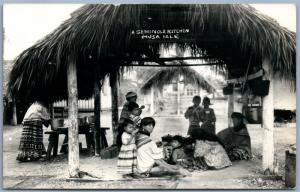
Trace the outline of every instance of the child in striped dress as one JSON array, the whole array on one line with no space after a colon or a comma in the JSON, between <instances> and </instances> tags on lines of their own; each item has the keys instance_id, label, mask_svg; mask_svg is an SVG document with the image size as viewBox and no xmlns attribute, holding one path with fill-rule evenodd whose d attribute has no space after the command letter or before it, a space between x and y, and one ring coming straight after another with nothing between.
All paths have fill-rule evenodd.
<instances>
[{"instance_id":1,"label":"child in striped dress","mask_svg":"<svg viewBox=\"0 0 300 192\"><path fill-rule=\"evenodd\" d=\"M128 119L124 119L124 121L122 125L124 130L121 137L122 142L122 146L121 146L118 158L117 169L118 167L118 173L122 174L124 176L130 175L134 173L136 169L136 151L135 136L139 129L135 129L133 120Z\"/></svg>"}]
</instances>

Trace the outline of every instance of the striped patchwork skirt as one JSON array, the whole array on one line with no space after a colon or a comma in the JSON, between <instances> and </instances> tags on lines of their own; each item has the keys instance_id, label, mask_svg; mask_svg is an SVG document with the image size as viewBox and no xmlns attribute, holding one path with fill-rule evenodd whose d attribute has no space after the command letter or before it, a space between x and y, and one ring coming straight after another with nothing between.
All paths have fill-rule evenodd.
<instances>
[{"instance_id":1,"label":"striped patchwork skirt","mask_svg":"<svg viewBox=\"0 0 300 192\"><path fill-rule=\"evenodd\" d=\"M46 152L43 143L43 136L42 121L39 119L34 119L32 120L25 120L23 123L23 128L21 137L18 151L17 160L24 162L28 161L32 161L40 159L45 152Z\"/></svg>"},{"instance_id":2,"label":"striped patchwork skirt","mask_svg":"<svg viewBox=\"0 0 300 192\"><path fill-rule=\"evenodd\" d=\"M131 174L135 172L136 172L137 152L136 146L133 142L133 144L123 145L122 146L119 153L118 160L117 164L118 172L119 173L123 175L127 174Z\"/></svg>"},{"instance_id":3,"label":"striped patchwork skirt","mask_svg":"<svg viewBox=\"0 0 300 192\"><path fill-rule=\"evenodd\" d=\"M228 157L229 157L231 161L240 160L248 160L252 157L250 155L246 150L238 148L234 148L228 152Z\"/></svg>"}]
</instances>

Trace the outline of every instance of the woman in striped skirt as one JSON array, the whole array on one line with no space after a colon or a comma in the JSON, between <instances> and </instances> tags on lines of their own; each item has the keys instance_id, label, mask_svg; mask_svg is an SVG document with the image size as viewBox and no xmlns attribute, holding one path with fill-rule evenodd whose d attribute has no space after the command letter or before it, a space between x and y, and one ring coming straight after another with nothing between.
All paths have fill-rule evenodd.
<instances>
[{"instance_id":1,"label":"woman in striped skirt","mask_svg":"<svg viewBox=\"0 0 300 192\"><path fill-rule=\"evenodd\" d=\"M118 167L118 173L122 174L123 176L130 175L134 173L136 169L136 151L135 136L139 129L135 129L134 123L132 120L128 119L124 119L124 121L121 126L122 126L124 131L122 134L121 138L122 142L122 146L121 146L118 158L117 169Z\"/></svg>"},{"instance_id":2,"label":"woman in striped skirt","mask_svg":"<svg viewBox=\"0 0 300 192\"><path fill-rule=\"evenodd\" d=\"M20 142L19 147L17 159L18 160L22 162L33 161L37 160L41 158L43 153L45 153L45 149L43 143L43 131L42 127L43 125L48 126L50 122L50 115L47 109L44 104L45 103L39 102L34 102L29 108L26 113L23 120L22 125L23 123L23 128Z\"/></svg>"}]
</instances>

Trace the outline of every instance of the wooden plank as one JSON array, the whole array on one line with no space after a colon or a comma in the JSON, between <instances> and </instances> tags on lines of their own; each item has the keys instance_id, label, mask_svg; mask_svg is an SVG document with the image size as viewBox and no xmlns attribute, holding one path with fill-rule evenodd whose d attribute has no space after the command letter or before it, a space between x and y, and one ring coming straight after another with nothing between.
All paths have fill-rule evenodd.
<instances>
[{"instance_id":1,"label":"wooden plank","mask_svg":"<svg viewBox=\"0 0 300 192\"><path fill-rule=\"evenodd\" d=\"M263 157L262 162L263 170L265 174L273 174L274 172L274 132L273 134L274 128L274 112L273 91L274 85L273 87L272 71L270 68L271 64L269 60L265 59L263 62L263 68L266 72L263 78L265 79L269 79L270 81L269 94L266 96L262 98L263 118L263 123L262 123L264 135L263 136Z\"/></svg>"},{"instance_id":2,"label":"wooden plank","mask_svg":"<svg viewBox=\"0 0 300 192\"><path fill-rule=\"evenodd\" d=\"M241 83L246 81L246 80L250 80L263 76L263 70L259 70L259 71L255 73L248 76L247 79L245 78L247 77L243 77L234 79L226 80L228 84L235 83Z\"/></svg>"},{"instance_id":3,"label":"wooden plank","mask_svg":"<svg viewBox=\"0 0 300 192\"><path fill-rule=\"evenodd\" d=\"M68 131L69 143L68 163L69 171L69 176L72 178L78 178L79 176L79 145L78 124L78 100L77 79L77 72L75 58L70 56L69 58L69 62L67 70L68 95L68 115L69 127Z\"/></svg>"}]
</instances>

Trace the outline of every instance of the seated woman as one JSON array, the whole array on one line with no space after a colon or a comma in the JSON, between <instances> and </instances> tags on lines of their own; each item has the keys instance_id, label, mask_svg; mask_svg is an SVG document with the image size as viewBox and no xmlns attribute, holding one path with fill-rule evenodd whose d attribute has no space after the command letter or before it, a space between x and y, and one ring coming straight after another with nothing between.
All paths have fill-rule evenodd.
<instances>
[{"instance_id":1,"label":"seated woman","mask_svg":"<svg viewBox=\"0 0 300 192\"><path fill-rule=\"evenodd\" d=\"M164 170L166 170L172 172L177 172L178 170L179 169L175 166L167 163L163 160L164 157L162 148L158 148L155 142L151 140L150 135L151 134L153 130L155 125L155 121L154 119L150 117L146 117L141 120L141 129L137 135L136 137L137 155L137 169L135 175L135 176L140 177L148 177L150 172L156 163L156 165L157 165Z\"/></svg>"},{"instance_id":2,"label":"seated woman","mask_svg":"<svg viewBox=\"0 0 300 192\"><path fill-rule=\"evenodd\" d=\"M202 129L196 129L198 130L193 130L191 134L192 138L196 140L196 142L194 152L194 157L196 162L195 162L197 166L203 169L221 169L232 165L232 164L222 144L219 140L216 135L211 134Z\"/></svg>"},{"instance_id":3,"label":"seated woman","mask_svg":"<svg viewBox=\"0 0 300 192\"><path fill-rule=\"evenodd\" d=\"M233 123L233 127L228 128L218 133L217 135L220 140L224 145L225 149L228 154L229 157L232 161L237 160L246 160L250 159L252 155L251 152L251 142L249 134L245 124L244 125L243 120L244 116L240 113L236 112L233 112L231 116Z\"/></svg>"}]
</instances>

